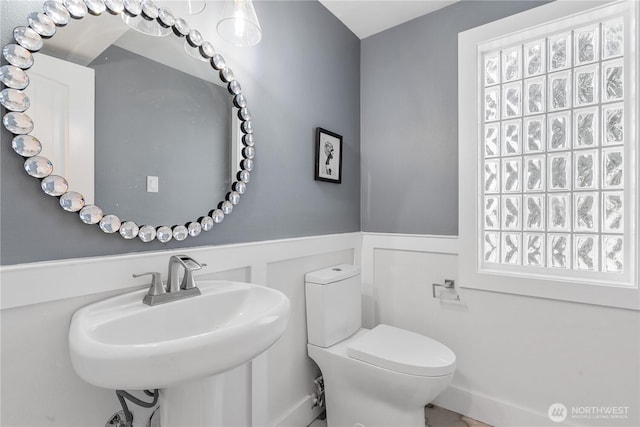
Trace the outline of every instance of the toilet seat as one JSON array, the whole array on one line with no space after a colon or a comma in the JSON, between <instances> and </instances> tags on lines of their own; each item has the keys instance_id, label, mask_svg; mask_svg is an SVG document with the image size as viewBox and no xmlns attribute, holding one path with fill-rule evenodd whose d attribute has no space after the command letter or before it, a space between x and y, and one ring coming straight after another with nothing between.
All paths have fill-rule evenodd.
<instances>
[{"instance_id":1,"label":"toilet seat","mask_svg":"<svg viewBox=\"0 0 640 427\"><path fill-rule=\"evenodd\" d=\"M453 373L455 369L455 354L447 347L439 342L425 336L405 330L387 325L378 325L363 336L351 343L347 348L347 356L383 368L402 373L419 376L443 376Z\"/></svg>"}]
</instances>

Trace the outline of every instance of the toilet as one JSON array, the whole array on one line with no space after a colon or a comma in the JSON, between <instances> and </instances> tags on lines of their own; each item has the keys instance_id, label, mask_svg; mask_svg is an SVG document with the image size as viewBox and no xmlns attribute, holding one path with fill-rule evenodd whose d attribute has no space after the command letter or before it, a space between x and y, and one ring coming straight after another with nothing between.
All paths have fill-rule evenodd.
<instances>
[{"instance_id":1,"label":"toilet","mask_svg":"<svg viewBox=\"0 0 640 427\"><path fill-rule=\"evenodd\" d=\"M370 329L361 328L361 284L359 267L346 264L306 273L305 280L308 344L308 354L320 368L324 379L328 427L421 427L425 425L424 406L441 393L450 383L454 374L456 361L455 354L446 346L428 337L402 329L383 324Z\"/></svg>"}]
</instances>

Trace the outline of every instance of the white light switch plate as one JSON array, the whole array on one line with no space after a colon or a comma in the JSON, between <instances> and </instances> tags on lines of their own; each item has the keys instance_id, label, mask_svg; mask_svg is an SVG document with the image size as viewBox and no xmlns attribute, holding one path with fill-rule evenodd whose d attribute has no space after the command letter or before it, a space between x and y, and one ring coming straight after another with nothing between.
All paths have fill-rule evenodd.
<instances>
[{"instance_id":1,"label":"white light switch plate","mask_svg":"<svg viewBox=\"0 0 640 427\"><path fill-rule=\"evenodd\" d=\"M147 192L157 192L159 191L159 187L158 178L157 176L147 176Z\"/></svg>"}]
</instances>

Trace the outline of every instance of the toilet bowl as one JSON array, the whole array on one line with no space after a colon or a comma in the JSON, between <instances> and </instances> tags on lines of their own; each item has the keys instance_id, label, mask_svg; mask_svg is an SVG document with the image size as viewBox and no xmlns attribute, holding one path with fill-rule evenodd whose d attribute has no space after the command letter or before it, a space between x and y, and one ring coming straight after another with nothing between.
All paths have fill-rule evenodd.
<instances>
[{"instance_id":1,"label":"toilet bowl","mask_svg":"<svg viewBox=\"0 0 640 427\"><path fill-rule=\"evenodd\" d=\"M424 427L424 406L441 393L450 383L454 375L456 358L454 353L443 344L422 335L387 325L379 325L370 330L361 328L360 289L359 268L351 265L342 265L307 274L305 287L307 307L308 354L321 369L324 380L328 427Z\"/></svg>"}]
</instances>

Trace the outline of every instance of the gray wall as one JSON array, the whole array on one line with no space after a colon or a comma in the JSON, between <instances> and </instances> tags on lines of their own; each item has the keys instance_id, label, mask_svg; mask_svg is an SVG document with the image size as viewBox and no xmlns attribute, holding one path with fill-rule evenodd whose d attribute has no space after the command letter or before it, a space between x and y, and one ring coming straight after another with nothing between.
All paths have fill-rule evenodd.
<instances>
[{"instance_id":1,"label":"gray wall","mask_svg":"<svg viewBox=\"0 0 640 427\"><path fill-rule=\"evenodd\" d=\"M231 184L231 149L232 99L226 88L198 78L116 46L112 45L88 65L95 70L95 203L106 212L116 212L123 219L133 220L138 224L184 224L208 213L219 201L223 200ZM157 176L159 180L159 192L146 192L146 176ZM211 73L217 80L217 73Z\"/></svg>"},{"instance_id":2,"label":"gray wall","mask_svg":"<svg viewBox=\"0 0 640 427\"><path fill-rule=\"evenodd\" d=\"M361 67L362 201L362 231L376 232L446 235L456 235L458 231L458 165L457 114L458 102L457 79L457 33L540 5L545 2L523 0L519 1L463 1L363 40L361 50Z\"/></svg>"},{"instance_id":3,"label":"gray wall","mask_svg":"<svg viewBox=\"0 0 640 427\"><path fill-rule=\"evenodd\" d=\"M217 46L231 65L249 101L257 139L256 165L247 193L231 215L211 232L194 239L166 244L125 241L118 235L105 235L95 226L84 226L76 215L63 212L58 206L58 199L42 195L38 181L26 176L19 157L10 148L11 135L3 130L0 148L1 176L0 262L5 265L38 261L206 245L210 245L358 231L360 227L360 41L317 1L268 1L254 4L263 29L263 40L254 48L237 49L226 45ZM343 179L340 185L313 180L314 145L315 129L319 126L343 135ZM3 44L10 40L12 27L26 23L25 2L0 1L1 22L0 39Z\"/></svg>"}]
</instances>

